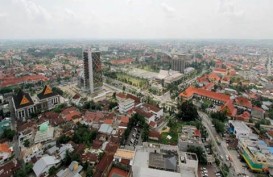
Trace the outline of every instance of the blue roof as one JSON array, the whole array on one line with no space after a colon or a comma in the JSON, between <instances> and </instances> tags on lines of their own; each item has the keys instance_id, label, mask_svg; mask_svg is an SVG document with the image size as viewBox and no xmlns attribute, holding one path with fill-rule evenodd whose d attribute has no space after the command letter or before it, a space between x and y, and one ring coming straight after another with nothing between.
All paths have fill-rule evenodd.
<instances>
[{"instance_id":1,"label":"blue roof","mask_svg":"<svg viewBox=\"0 0 273 177\"><path fill-rule=\"evenodd\" d=\"M260 145L262 145L267 146L267 145L263 140L259 140L258 143Z\"/></svg>"},{"instance_id":2,"label":"blue roof","mask_svg":"<svg viewBox=\"0 0 273 177\"><path fill-rule=\"evenodd\" d=\"M269 150L272 155L273 153L273 147L268 147L268 151Z\"/></svg>"}]
</instances>

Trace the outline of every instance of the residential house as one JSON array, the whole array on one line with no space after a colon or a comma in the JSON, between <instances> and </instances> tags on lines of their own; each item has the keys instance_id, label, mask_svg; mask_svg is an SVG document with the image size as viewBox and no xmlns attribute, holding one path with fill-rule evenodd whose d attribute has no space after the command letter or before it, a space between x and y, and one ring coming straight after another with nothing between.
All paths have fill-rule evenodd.
<instances>
[{"instance_id":1,"label":"residential house","mask_svg":"<svg viewBox=\"0 0 273 177\"><path fill-rule=\"evenodd\" d=\"M48 173L50 168L53 167L57 167L60 163L61 161L60 160L55 158L54 156L50 156L46 155L41 158L34 164L33 169L34 172L37 177L42 177L40 176L47 175Z\"/></svg>"},{"instance_id":2,"label":"residential house","mask_svg":"<svg viewBox=\"0 0 273 177\"><path fill-rule=\"evenodd\" d=\"M11 147L6 143L2 143L1 145L0 143L0 164L2 164L8 160L12 155L13 151L13 148Z\"/></svg>"},{"instance_id":3,"label":"residential house","mask_svg":"<svg viewBox=\"0 0 273 177\"><path fill-rule=\"evenodd\" d=\"M79 175L80 171L84 168L76 161L72 161L68 168L64 169L60 171L55 175L58 177L81 177L80 173Z\"/></svg>"},{"instance_id":4,"label":"residential house","mask_svg":"<svg viewBox=\"0 0 273 177\"><path fill-rule=\"evenodd\" d=\"M8 162L1 166L0 167L0 176L3 177L12 177L15 173L20 167L20 165L17 161L17 160L14 159L14 160Z\"/></svg>"},{"instance_id":5,"label":"residential house","mask_svg":"<svg viewBox=\"0 0 273 177\"><path fill-rule=\"evenodd\" d=\"M261 108L254 106L252 109L251 113L251 117L255 119L264 119L264 117L265 111Z\"/></svg>"},{"instance_id":6,"label":"residential house","mask_svg":"<svg viewBox=\"0 0 273 177\"><path fill-rule=\"evenodd\" d=\"M22 147L21 153L22 159L23 159L25 163L30 162L32 158L36 157L37 158L41 157L43 154L43 147L41 143L34 145L28 148L27 147L23 148Z\"/></svg>"}]
</instances>

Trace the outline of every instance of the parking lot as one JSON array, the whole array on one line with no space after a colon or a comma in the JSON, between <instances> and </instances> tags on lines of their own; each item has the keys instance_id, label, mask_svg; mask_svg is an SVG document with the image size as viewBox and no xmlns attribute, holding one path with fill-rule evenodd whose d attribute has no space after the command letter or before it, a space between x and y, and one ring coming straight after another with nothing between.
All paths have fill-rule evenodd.
<instances>
[{"instance_id":1,"label":"parking lot","mask_svg":"<svg viewBox=\"0 0 273 177\"><path fill-rule=\"evenodd\" d=\"M129 136L128 137L126 144L126 146L129 146L135 148L135 146L140 145L142 145L142 137L141 139L142 129L139 127L133 127L131 131Z\"/></svg>"},{"instance_id":2,"label":"parking lot","mask_svg":"<svg viewBox=\"0 0 273 177\"><path fill-rule=\"evenodd\" d=\"M219 177L223 176L219 174L217 168L215 164L214 165L210 165L204 166L199 165L198 172L198 176L201 177Z\"/></svg>"}]
</instances>

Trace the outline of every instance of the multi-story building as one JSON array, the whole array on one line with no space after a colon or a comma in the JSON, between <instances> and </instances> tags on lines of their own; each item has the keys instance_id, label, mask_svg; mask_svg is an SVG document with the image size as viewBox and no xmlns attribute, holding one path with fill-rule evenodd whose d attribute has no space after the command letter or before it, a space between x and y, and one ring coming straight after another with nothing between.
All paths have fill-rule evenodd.
<instances>
[{"instance_id":1,"label":"multi-story building","mask_svg":"<svg viewBox=\"0 0 273 177\"><path fill-rule=\"evenodd\" d=\"M16 94L18 95L13 96L12 100L13 108L15 112L15 116L19 119L25 122L27 118L31 117L31 115L36 113L38 112L42 112L53 109L56 105L60 103L60 95L53 91L50 87L51 86L46 85L41 93L37 94L37 97L33 96L32 98L28 93L26 93L21 90Z\"/></svg>"},{"instance_id":2,"label":"multi-story building","mask_svg":"<svg viewBox=\"0 0 273 177\"><path fill-rule=\"evenodd\" d=\"M14 96L12 100L13 104L13 107L15 111L15 116L19 119L24 121L27 119L25 118L31 117L31 114L36 112L35 107L34 101L32 99L29 94L22 91L22 90L18 90L20 91Z\"/></svg>"},{"instance_id":3,"label":"multi-story building","mask_svg":"<svg viewBox=\"0 0 273 177\"><path fill-rule=\"evenodd\" d=\"M123 99L119 100L118 107L119 105L119 112L123 114L126 113L134 107L135 103L136 102L132 99L128 98L127 99Z\"/></svg>"},{"instance_id":4,"label":"multi-story building","mask_svg":"<svg viewBox=\"0 0 273 177\"><path fill-rule=\"evenodd\" d=\"M264 141L260 140L259 139L258 135L254 134L250 134L250 135L240 137L238 143L238 147L240 154L246 162L248 166L252 171L259 172L267 172L271 170L273 170L273 148L268 146Z\"/></svg>"},{"instance_id":5,"label":"multi-story building","mask_svg":"<svg viewBox=\"0 0 273 177\"><path fill-rule=\"evenodd\" d=\"M50 86L46 85L45 86L42 92L38 94L37 93L38 102L37 106L36 106L38 110L40 110L44 111L53 109L59 102L60 104L60 95L52 90Z\"/></svg>"},{"instance_id":6,"label":"multi-story building","mask_svg":"<svg viewBox=\"0 0 273 177\"><path fill-rule=\"evenodd\" d=\"M171 62L171 69L175 71L180 71L178 72L184 73L185 65L185 63L187 59L187 55L183 54L175 54L172 59Z\"/></svg>"},{"instance_id":7,"label":"multi-story building","mask_svg":"<svg viewBox=\"0 0 273 177\"><path fill-rule=\"evenodd\" d=\"M84 90L89 92L92 93L97 90L101 88L103 86L102 73L102 69L100 56L100 52L91 52L91 50L89 49L83 51L83 62L84 66L83 75L83 81L82 79L83 88Z\"/></svg>"}]
</instances>

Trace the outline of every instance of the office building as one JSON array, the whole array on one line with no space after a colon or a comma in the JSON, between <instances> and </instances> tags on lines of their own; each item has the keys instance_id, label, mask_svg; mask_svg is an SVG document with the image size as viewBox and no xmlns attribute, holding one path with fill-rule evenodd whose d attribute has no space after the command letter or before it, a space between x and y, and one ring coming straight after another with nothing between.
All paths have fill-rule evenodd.
<instances>
[{"instance_id":1,"label":"office building","mask_svg":"<svg viewBox=\"0 0 273 177\"><path fill-rule=\"evenodd\" d=\"M94 93L95 90L97 90L101 88L103 84L102 75L102 69L100 56L100 52L91 52L91 50L89 49L83 51L83 62L84 66L83 77L83 87L85 91L92 93Z\"/></svg>"},{"instance_id":2,"label":"office building","mask_svg":"<svg viewBox=\"0 0 273 177\"><path fill-rule=\"evenodd\" d=\"M175 54L172 59L171 62L171 69L175 71L179 71L180 73L184 73L186 58L187 60L187 55L183 54Z\"/></svg>"}]
</instances>

